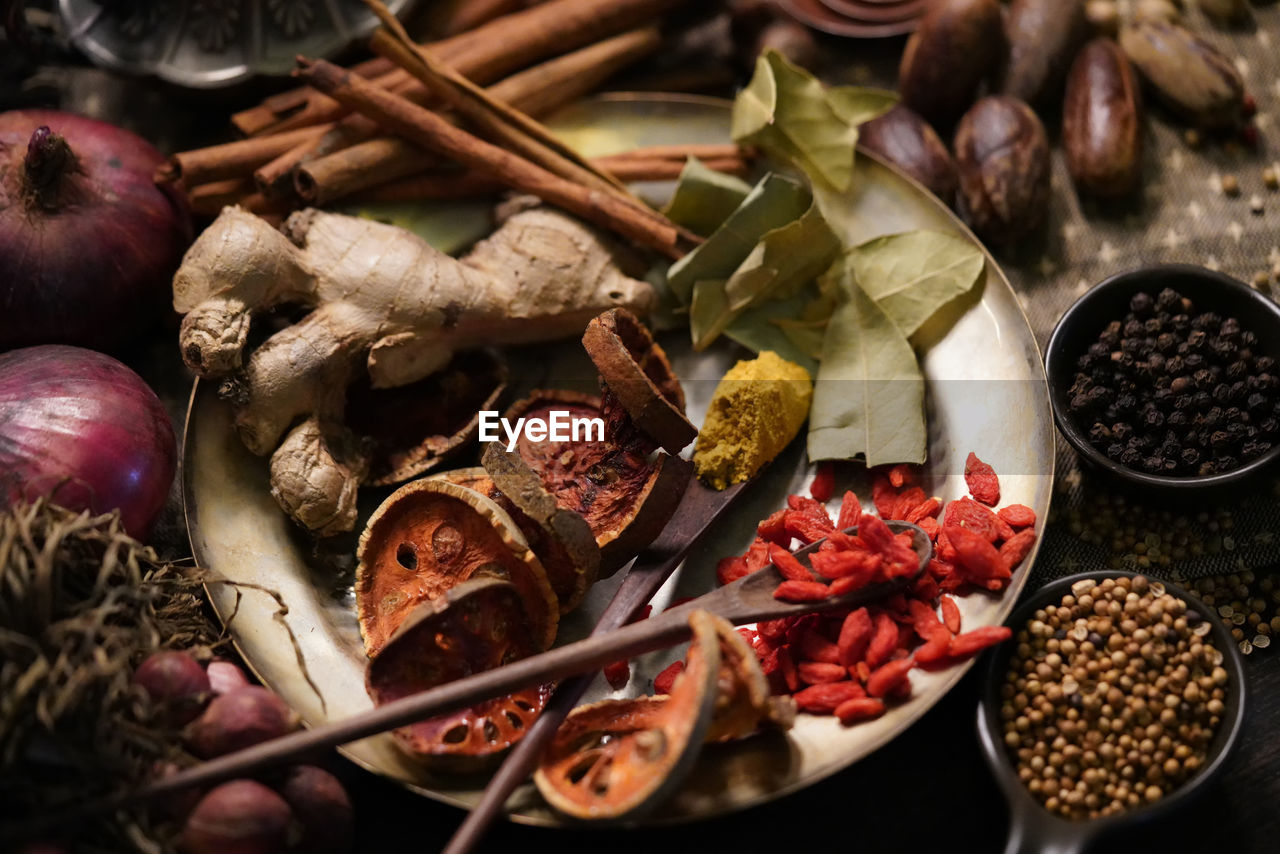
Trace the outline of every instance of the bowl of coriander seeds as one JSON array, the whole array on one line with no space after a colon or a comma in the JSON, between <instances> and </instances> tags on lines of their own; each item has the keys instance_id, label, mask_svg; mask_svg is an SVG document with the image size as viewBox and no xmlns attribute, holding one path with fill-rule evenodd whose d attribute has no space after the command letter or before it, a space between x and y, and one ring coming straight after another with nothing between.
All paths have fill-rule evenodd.
<instances>
[{"instance_id":1,"label":"bowl of coriander seeds","mask_svg":"<svg viewBox=\"0 0 1280 854\"><path fill-rule=\"evenodd\" d=\"M1243 659L1227 630L1194 595L1175 585L1135 573L1107 570L1076 575L1051 583L1036 593L1009 618L1014 641L997 649L989 662L978 719L982 748L1012 810L1010 850L1082 852L1093 839L1123 824L1148 820L1173 809L1203 788L1223 765L1237 740L1244 712Z\"/></svg>"}]
</instances>

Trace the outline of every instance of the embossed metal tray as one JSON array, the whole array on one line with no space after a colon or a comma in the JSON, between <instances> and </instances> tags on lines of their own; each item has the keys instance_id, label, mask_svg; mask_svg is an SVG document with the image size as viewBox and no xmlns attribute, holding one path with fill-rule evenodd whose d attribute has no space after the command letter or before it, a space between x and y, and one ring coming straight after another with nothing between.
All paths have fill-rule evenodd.
<instances>
[{"instance_id":1,"label":"embossed metal tray","mask_svg":"<svg viewBox=\"0 0 1280 854\"><path fill-rule=\"evenodd\" d=\"M99 0L59 0L59 8L72 42L98 64L132 73L153 74L169 82L195 88L212 88L230 85L255 75L286 75L293 69L296 56L328 57L371 32L378 21L360 0L154 0L108 4ZM386 5L399 16L408 11L417 0L387 0Z\"/></svg>"},{"instance_id":2,"label":"embossed metal tray","mask_svg":"<svg viewBox=\"0 0 1280 854\"><path fill-rule=\"evenodd\" d=\"M371 706L364 690L365 657L357 628L349 579L324 569L310 542L291 527L268 494L266 461L248 454L231 428L231 415L207 383L193 389L184 446L183 488L192 548L199 563L233 579L278 590L289 612L279 617L275 600L252 590L244 591L230 630L252 670L312 724L355 714ZM1024 503L1046 518L1052 489L1053 427L1040 353L1014 293L994 260L988 257L985 280L976 293L943 310L949 315L919 332L929 411L929 452L925 488L946 500L965 494L962 464L972 449L1000 472L1003 501ZM689 820L749 807L817 782L867 755L902 733L961 679L968 665L936 673L912 672L913 696L877 720L846 729L831 717L801 716L790 733L766 735L705 750L688 785L647 821ZM619 96L587 101L559 114L553 123L567 140L593 156L640 145L724 141L729 113L725 102L694 98ZM796 447L744 496L736 513L717 526L659 595L656 605L711 589L717 558L746 549L757 521L783 504L786 494L803 489L812 475ZM970 235L944 205L903 175L865 155L859 158L850 226L856 239L927 227ZM360 765L435 799L466 808L477 801L486 779L433 775L401 754L385 734L345 746L341 753ZM576 341L513 356L514 396L536 385L594 390L595 372ZM691 418L699 424L717 380L745 352L726 342L700 354L690 350L687 330L660 337L686 387ZM426 232L446 225L454 243L467 223L484 226L481 208L419 208L377 212ZM966 628L999 623L1009 614L1028 575L1034 552L1000 598L974 594L959 601ZM654 676L682 651L674 650L633 661L631 685L616 693L598 679L587 699L651 692ZM560 641L582 638L611 595L618 578L597 584L581 607L561 622ZM560 822L528 784L507 803L514 820L545 825ZM236 594L223 585L209 591L215 607L225 618L236 605ZM291 628L316 689L305 678L286 627ZM367 515L386 493L368 492L363 507ZM855 485L866 501L871 493L866 482Z\"/></svg>"}]
</instances>

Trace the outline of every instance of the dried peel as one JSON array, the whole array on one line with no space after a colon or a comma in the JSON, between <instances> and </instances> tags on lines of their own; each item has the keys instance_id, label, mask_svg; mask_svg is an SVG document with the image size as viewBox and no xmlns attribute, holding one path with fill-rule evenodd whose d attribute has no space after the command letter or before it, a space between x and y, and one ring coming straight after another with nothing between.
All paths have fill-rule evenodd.
<instances>
[{"instance_id":1,"label":"dried peel","mask_svg":"<svg viewBox=\"0 0 1280 854\"><path fill-rule=\"evenodd\" d=\"M609 442L531 442L522 435L515 450L536 473L560 506L584 516L601 550L601 575L611 574L651 543L672 516L690 477L691 467L685 460L660 453L653 459L633 448L620 447ZM574 392L539 390L509 409L505 417L512 421L520 417L546 418L551 409L567 411L571 417L603 417L599 398Z\"/></svg>"},{"instance_id":2,"label":"dried peel","mask_svg":"<svg viewBox=\"0 0 1280 854\"><path fill-rule=\"evenodd\" d=\"M615 396L635 425L670 453L677 454L696 438L698 431L684 414L685 400L681 384L663 350L654 340L648 329L632 314L624 309L610 309L589 322L582 340L584 347L599 371L607 390Z\"/></svg>"},{"instance_id":3,"label":"dried peel","mask_svg":"<svg viewBox=\"0 0 1280 854\"><path fill-rule=\"evenodd\" d=\"M781 729L790 729L796 713L794 700L788 696L772 696L768 679L761 666L759 658L743 636L726 619L715 617L713 621L720 644L721 665L712 723L706 737L708 743L719 743L745 737L755 733L763 723Z\"/></svg>"},{"instance_id":4,"label":"dried peel","mask_svg":"<svg viewBox=\"0 0 1280 854\"><path fill-rule=\"evenodd\" d=\"M721 667L719 640L711 614L697 610L689 616L694 633L686 667L668 696L603 701L575 709L560 727L533 778L546 801L558 811L577 819L606 820L633 818L657 806L677 789L693 766L711 724Z\"/></svg>"},{"instance_id":5,"label":"dried peel","mask_svg":"<svg viewBox=\"0 0 1280 854\"><path fill-rule=\"evenodd\" d=\"M366 669L366 688L377 706L533 654L539 648L529 632L521 595L513 584L490 577L470 579L450 589L443 597L417 605ZM396 743L407 755L436 769L460 773L481 771L523 736L546 703L551 687L544 685L484 701L469 708L427 719L392 731Z\"/></svg>"},{"instance_id":6,"label":"dried peel","mask_svg":"<svg viewBox=\"0 0 1280 854\"><path fill-rule=\"evenodd\" d=\"M559 605L545 570L511 517L486 495L443 480L423 479L399 488L375 511L360 538L355 589L359 626L369 655L375 657L410 612L422 602L438 599L454 586L476 576L487 575L509 580L521 595L535 643L543 650L554 641L559 618Z\"/></svg>"}]
</instances>

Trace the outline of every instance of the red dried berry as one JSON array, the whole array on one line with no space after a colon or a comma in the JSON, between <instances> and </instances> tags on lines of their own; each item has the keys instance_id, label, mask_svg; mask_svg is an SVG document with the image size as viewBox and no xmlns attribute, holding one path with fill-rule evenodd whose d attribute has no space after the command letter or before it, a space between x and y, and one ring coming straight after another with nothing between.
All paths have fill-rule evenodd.
<instances>
[{"instance_id":1,"label":"red dried berry","mask_svg":"<svg viewBox=\"0 0 1280 854\"><path fill-rule=\"evenodd\" d=\"M770 545L770 557L771 561L785 579L802 582L811 582L815 580L813 574L792 554L776 545Z\"/></svg>"},{"instance_id":2,"label":"red dried berry","mask_svg":"<svg viewBox=\"0 0 1280 854\"><path fill-rule=\"evenodd\" d=\"M630 669L628 660L619 660L606 665L603 669L603 673L609 685L615 690L619 690L627 685L630 680Z\"/></svg>"},{"instance_id":3,"label":"red dried berry","mask_svg":"<svg viewBox=\"0 0 1280 854\"><path fill-rule=\"evenodd\" d=\"M854 492L847 491L843 496L836 526L841 531L858 525L862 512L860 501Z\"/></svg>"},{"instance_id":4,"label":"red dried berry","mask_svg":"<svg viewBox=\"0 0 1280 854\"><path fill-rule=\"evenodd\" d=\"M903 514L903 519L908 522L915 524L919 524L926 519L931 519L937 515L941 510L941 503L936 497L929 497L921 503Z\"/></svg>"},{"instance_id":5,"label":"red dried berry","mask_svg":"<svg viewBox=\"0 0 1280 854\"><path fill-rule=\"evenodd\" d=\"M816 501L824 504L832 498L834 492L835 480L834 465L828 461L818 465L815 476L809 487L811 497Z\"/></svg>"},{"instance_id":6,"label":"red dried berry","mask_svg":"<svg viewBox=\"0 0 1280 854\"><path fill-rule=\"evenodd\" d=\"M1015 529L1034 526L1037 517L1034 510L1022 504L1011 504L997 511L997 517Z\"/></svg>"},{"instance_id":7,"label":"red dried berry","mask_svg":"<svg viewBox=\"0 0 1280 854\"><path fill-rule=\"evenodd\" d=\"M966 658L988 647L1011 638L1012 632L1007 626L984 626L956 636L950 642L948 653L950 657L958 659Z\"/></svg>"},{"instance_id":8,"label":"red dried berry","mask_svg":"<svg viewBox=\"0 0 1280 854\"><path fill-rule=\"evenodd\" d=\"M1017 533L1000 547L999 554L1006 568L1011 572L1020 565L1032 549L1037 538L1036 531L1028 528Z\"/></svg>"},{"instance_id":9,"label":"red dried berry","mask_svg":"<svg viewBox=\"0 0 1280 854\"><path fill-rule=\"evenodd\" d=\"M776 511L758 525L757 530L758 537L769 542L788 548L792 539L791 535L786 531L785 522L786 509Z\"/></svg>"},{"instance_id":10,"label":"red dried berry","mask_svg":"<svg viewBox=\"0 0 1280 854\"><path fill-rule=\"evenodd\" d=\"M831 683L843 681L849 678L847 670L839 665L823 662L801 661L797 666L798 675L801 681L810 685Z\"/></svg>"},{"instance_id":11,"label":"red dried berry","mask_svg":"<svg viewBox=\"0 0 1280 854\"><path fill-rule=\"evenodd\" d=\"M921 601L915 600L909 600L907 604L912 627L917 635L924 640L928 640L938 633L949 631L939 619L933 607Z\"/></svg>"},{"instance_id":12,"label":"red dried berry","mask_svg":"<svg viewBox=\"0 0 1280 854\"><path fill-rule=\"evenodd\" d=\"M944 624L949 631L953 634L959 633L961 628L961 614L958 605L951 596L942 596L940 600L940 605Z\"/></svg>"},{"instance_id":13,"label":"red dried berry","mask_svg":"<svg viewBox=\"0 0 1280 854\"><path fill-rule=\"evenodd\" d=\"M828 579L842 578L846 576L857 576L864 584L876 578L884 561L883 555L864 550L833 551L814 553L810 558L810 562L816 572Z\"/></svg>"},{"instance_id":14,"label":"red dried berry","mask_svg":"<svg viewBox=\"0 0 1280 854\"><path fill-rule=\"evenodd\" d=\"M839 705L850 700L865 697L865 691L861 685L850 681L812 685L796 693L794 698L799 710L813 714L832 714Z\"/></svg>"},{"instance_id":15,"label":"red dried berry","mask_svg":"<svg viewBox=\"0 0 1280 854\"><path fill-rule=\"evenodd\" d=\"M999 503L1000 492L998 478L993 467L979 459L974 453L970 452L966 459L964 475L967 486L973 498L982 503L993 507Z\"/></svg>"},{"instance_id":16,"label":"red dried berry","mask_svg":"<svg viewBox=\"0 0 1280 854\"><path fill-rule=\"evenodd\" d=\"M828 585L814 581L801 581L785 580L779 584L773 593L773 598L783 601L795 603L820 601L829 597L831 592Z\"/></svg>"},{"instance_id":17,"label":"red dried berry","mask_svg":"<svg viewBox=\"0 0 1280 854\"><path fill-rule=\"evenodd\" d=\"M885 712L885 707L882 701L874 698L855 698L844 702L835 708L834 713L843 725L847 725L881 716Z\"/></svg>"},{"instance_id":18,"label":"red dried berry","mask_svg":"<svg viewBox=\"0 0 1280 854\"><path fill-rule=\"evenodd\" d=\"M927 502L928 497L920 487L911 487L900 493L894 504L891 514L885 518L897 520L906 520L911 511Z\"/></svg>"},{"instance_id":19,"label":"red dried berry","mask_svg":"<svg viewBox=\"0 0 1280 854\"><path fill-rule=\"evenodd\" d=\"M872 617L864 606L851 612L843 619L837 643L837 661L848 668L864 658L874 630Z\"/></svg>"},{"instance_id":20,"label":"red dried berry","mask_svg":"<svg viewBox=\"0 0 1280 854\"><path fill-rule=\"evenodd\" d=\"M888 613L883 611L876 614L874 621L874 630L864 658L865 663L871 668L876 668L888 660L894 649L898 648L899 636L897 624Z\"/></svg>"},{"instance_id":21,"label":"red dried berry","mask_svg":"<svg viewBox=\"0 0 1280 854\"><path fill-rule=\"evenodd\" d=\"M917 664L927 668L940 663L950 663L949 655L950 643L953 638L950 633L939 633L929 639L915 650L914 659Z\"/></svg>"},{"instance_id":22,"label":"red dried berry","mask_svg":"<svg viewBox=\"0 0 1280 854\"><path fill-rule=\"evenodd\" d=\"M827 663L844 664L837 645L821 635L818 631L811 629L804 632L801 636L798 643L800 655L805 660Z\"/></svg>"},{"instance_id":23,"label":"red dried berry","mask_svg":"<svg viewBox=\"0 0 1280 854\"><path fill-rule=\"evenodd\" d=\"M872 500L878 514L883 518L891 517L896 507L898 496L898 490L890 482L887 475L878 472L873 476L872 489Z\"/></svg>"},{"instance_id":24,"label":"red dried berry","mask_svg":"<svg viewBox=\"0 0 1280 854\"><path fill-rule=\"evenodd\" d=\"M819 522L831 527L835 526L824 504L812 498L801 495L789 495L787 499L788 506L791 510L810 516Z\"/></svg>"},{"instance_id":25,"label":"red dried berry","mask_svg":"<svg viewBox=\"0 0 1280 854\"><path fill-rule=\"evenodd\" d=\"M676 661L660 672L654 679L654 688L656 693L661 694L670 694L676 680L680 673L683 672L685 665L683 661Z\"/></svg>"},{"instance_id":26,"label":"red dried berry","mask_svg":"<svg viewBox=\"0 0 1280 854\"><path fill-rule=\"evenodd\" d=\"M919 482L920 470L918 466L906 463L901 463L893 466L887 471L887 477L891 485L897 488L914 485Z\"/></svg>"},{"instance_id":27,"label":"red dried berry","mask_svg":"<svg viewBox=\"0 0 1280 854\"><path fill-rule=\"evenodd\" d=\"M959 498L947 504L943 517L943 530L939 537L940 548L944 534L950 540L950 531L956 528L963 528L980 534L993 543L1002 538L1002 532L1008 531L1007 537L1012 535L1012 530L990 509L969 498Z\"/></svg>"},{"instance_id":28,"label":"red dried berry","mask_svg":"<svg viewBox=\"0 0 1280 854\"><path fill-rule=\"evenodd\" d=\"M811 515L799 511L789 510L784 517L785 529L789 535L800 540L806 544L811 544L826 537L835 528L830 521L823 521Z\"/></svg>"},{"instance_id":29,"label":"red dried berry","mask_svg":"<svg viewBox=\"0 0 1280 854\"><path fill-rule=\"evenodd\" d=\"M908 674L913 666L913 661L908 657L888 662L872 672L866 683L866 692L873 697L883 697L893 692L902 682L908 678Z\"/></svg>"},{"instance_id":30,"label":"red dried berry","mask_svg":"<svg viewBox=\"0 0 1280 854\"><path fill-rule=\"evenodd\" d=\"M959 528L949 532L950 540L956 551L956 565L967 581L992 589L990 582L1001 582L1009 580L1010 573L996 548L981 535L967 529Z\"/></svg>"},{"instance_id":31,"label":"red dried berry","mask_svg":"<svg viewBox=\"0 0 1280 854\"><path fill-rule=\"evenodd\" d=\"M745 556L731 556L720 559L717 564L716 573L718 584L725 585L732 583L750 574L746 564Z\"/></svg>"}]
</instances>

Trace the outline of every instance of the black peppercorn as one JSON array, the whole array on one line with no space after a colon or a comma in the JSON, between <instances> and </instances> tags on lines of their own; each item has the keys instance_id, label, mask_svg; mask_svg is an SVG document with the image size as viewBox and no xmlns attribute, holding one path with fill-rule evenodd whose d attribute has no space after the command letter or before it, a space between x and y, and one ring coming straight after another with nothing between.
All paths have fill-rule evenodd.
<instances>
[{"instance_id":1,"label":"black peppercorn","mask_svg":"<svg viewBox=\"0 0 1280 854\"><path fill-rule=\"evenodd\" d=\"M1144 316L1153 310L1155 302L1150 295L1144 292L1139 292L1132 297L1130 301L1130 309L1135 315Z\"/></svg>"}]
</instances>

